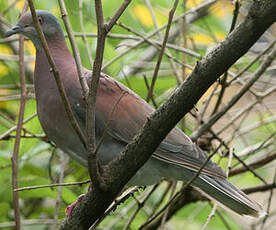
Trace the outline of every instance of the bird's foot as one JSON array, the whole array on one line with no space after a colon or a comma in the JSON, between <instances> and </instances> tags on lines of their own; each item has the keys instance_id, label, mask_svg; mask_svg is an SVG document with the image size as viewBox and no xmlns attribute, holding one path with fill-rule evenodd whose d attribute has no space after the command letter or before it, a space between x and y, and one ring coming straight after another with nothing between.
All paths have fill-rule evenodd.
<instances>
[{"instance_id":1,"label":"bird's foot","mask_svg":"<svg viewBox=\"0 0 276 230\"><path fill-rule=\"evenodd\" d=\"M88 193L91 189L92 191L92 183L90 183L88 189Z\"/></svg>"},{"instance_id":2,"label":"bird's foot","mask_svg":"<svg viewBox=\"0 0 276 230\"><path fill-rule=\"evenodd\" d=\"M75 207L78 205L85 195L86 194L81 194L76 201L67 207L65 211L66 214L68 219L70 218Z\"/></svg>"},{"instance_id":3,"label":"bird's foot","mask_svg":"<svg viewBox=\"0 0 276 230\"><path fill-rule=\"evenodd\" d=\"M68 219L70 218L75 207L78 205L85 195L86 194L81 194L76 201L67 207L65 211L66 214ZM88 189L89 192L92 188L92 183L90 183Z\"/></svg>"}]
</instances>

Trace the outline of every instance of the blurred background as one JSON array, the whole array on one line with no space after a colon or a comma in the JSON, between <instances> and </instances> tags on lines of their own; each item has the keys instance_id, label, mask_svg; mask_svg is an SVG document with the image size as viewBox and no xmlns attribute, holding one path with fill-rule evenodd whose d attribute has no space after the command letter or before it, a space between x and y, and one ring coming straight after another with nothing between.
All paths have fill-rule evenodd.
<instances>
[{"instance_id":1,"label":"blurred background","mask_svg":"<svg viewBox=\"0 0 276 230\"><path fill-rule=\"evenodd\" d=\"M134 190L131 196L122 203L99 224L97 229L138 229L143 225L145 229L167 229L171 230L190 229L215 229L273 229L276 223L275 167L276 151L276 62L269 66L260 77L256 77L256 73L270 53L275 43L276 28L274 24L250 50L222 76L219 81L213 84L190 113L178 125L203 149L209 153L216 150L216 154L212 159L220 165L225 171L229 171L229 180L250 195L249 196L260 203L270 215L261 219L256 219L238 216L218 207L212 219L206 224L214 203L202 198L189 188L185 199L177 206L170 201L171 197L181 189L183 182L164 181L158 185ZM228 35L232 28L236 27L245 16L250 5L251 1L209 0L180 0L170 32L168 43L154 88L154 93L149 103L156 107L163 103L178 86L184 81L200 59ZM109 34L105 47L103 71L124 84L146 100L152 80L153 73L166 28L169 13L174 1L164 0L137 0L132 2ZM18 37L5 38L4 33L16 23L24 5L25 0L1 0L0 6L0 229L13 229L14 223L12 175L11 158L14 151L16 130L21 98L20 88ZM33 74L35 59L35 49L31 42L25 39L26 100L25 112L18 159L18 181L19 187L33 186L85 181L90 179L86 169L79 165L49 142L42 129L36 115L36 102L34 97ZM65 208L76 200L80 194L86 193L89 184L58 187L30 189L19 192L19 204L23 229L55 229L62 219L66 217ZM95 54L97 32L94 1L84 0L72 1L66 0L65 3L71 25L75 34L83 65L90 70ZM57 0L47 1L34 1L36 9L42 9L50 11L58 17L66 34ZM103 0L104 17L107 21L123 1L113 0ZM148 220L169 202L173 208L167 208L153 222L146 224ZM252 87L246 88L249 81L255 81ZM215 122L211 123L214 116L220 118ZM205 124L212 124L207 130ZM233 98L238 98L237 102L233 103ZM243 89L247 89L245 93L241 93Z\"/></svg>"}]
</instances>

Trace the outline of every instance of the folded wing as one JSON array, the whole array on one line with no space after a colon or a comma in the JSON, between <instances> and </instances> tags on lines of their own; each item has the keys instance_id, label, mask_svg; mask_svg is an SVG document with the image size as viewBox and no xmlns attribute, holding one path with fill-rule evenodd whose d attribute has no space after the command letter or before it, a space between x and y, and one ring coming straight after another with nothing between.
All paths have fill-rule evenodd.
<instances>
[{"instance_id":1,"label":"folded wing","mask_svg":"<svg viewBox=\"0 0 276 230\"><path fill-rule=\"evenodd\" d=\"M120 83L104 74L102 74L100 80L96 108L96 125L99 132L102 133L107 122L109 119L108 134L119 142L129 143L137 133L154 110L150 105L133 92ZM205 153L198 147L178 128L174 128L160 145L153 155L153 157L171 164L187 168L193 171L198 171L207 158L207 154ZM209 161L202 171L202 173L211 176L221 178L225 178L225 175L221 168L211 161Z\"/></svg>"}]
</instances>

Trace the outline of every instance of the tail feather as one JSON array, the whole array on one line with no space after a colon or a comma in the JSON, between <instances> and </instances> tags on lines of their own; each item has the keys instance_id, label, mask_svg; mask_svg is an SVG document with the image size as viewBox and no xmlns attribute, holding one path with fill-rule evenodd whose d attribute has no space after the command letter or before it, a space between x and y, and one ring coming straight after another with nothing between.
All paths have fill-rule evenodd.
<instances>
[{"instance_id":1,"label":"tail feather","mask_svg":"<svg viewBox=\"0 0 276 230\"><path fill-rule=\"evenodd\" d=\"M201 175L194 183L198 190L202 192L209 198L216 201L221 205L231 210L240 215L248 215L256 217L260 217L266 214L262 209L260 205L253 201L244 193L229 182L225 179L215 178L204 175Z\"/></svg>"}]
</instances>

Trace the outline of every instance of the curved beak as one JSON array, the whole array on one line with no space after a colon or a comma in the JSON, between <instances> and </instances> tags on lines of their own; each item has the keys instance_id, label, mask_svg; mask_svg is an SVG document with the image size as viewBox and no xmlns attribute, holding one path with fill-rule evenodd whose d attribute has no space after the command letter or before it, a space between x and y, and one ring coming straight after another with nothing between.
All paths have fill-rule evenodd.
<instances>
[{"instance_id":1,"label":"curved beak","mask_svg":"<svg viewBox=\"0 0 276 230\"><path fill-rule=\"evenodd\" d=\"M10 30L5 33L5 37L9 37L10 36L18 33L22 33L23 31L21 26L17 24L18 25L16 25L10 29Z\"/></svg>"}]
</instances>

